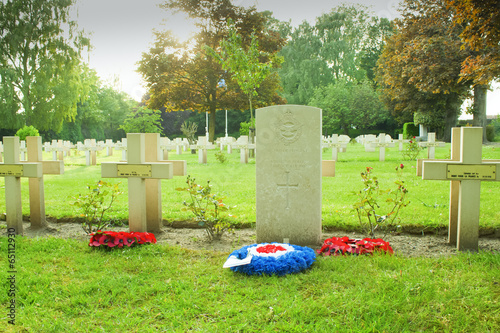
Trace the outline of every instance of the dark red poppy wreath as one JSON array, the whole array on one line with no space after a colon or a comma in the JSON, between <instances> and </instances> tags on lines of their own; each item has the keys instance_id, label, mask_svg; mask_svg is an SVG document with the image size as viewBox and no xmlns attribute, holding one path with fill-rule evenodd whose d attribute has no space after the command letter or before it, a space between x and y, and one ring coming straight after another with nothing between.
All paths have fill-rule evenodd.
<instances>
[{"instance_id":1,"label":"dark red poppy wreath","mask_svg":"<svg viewBox=\"0 0 500 333\"><path fill-rule=\"evenodd\" d=\"M125 232L103 231L98 231L91 234L91 238L88 246L94 247L119 248L128 247L145 244L152 243L156 243L157 241L154 234L145 232Z\"/></svg>"},{"instance_id":2,"label":"dark red poppy wreath","mask_svg":"<svg viewBox=\"0 0 500 333\"><path fill-rule=\"evenodd\" d=\"M293 273L297 273L310 267L315 260L316 255L313 249L307 247L303 247L295 245L279 243L264 243L249 245L244 247L231 253L223 267L228 268L235 272L244 273L250 275L276 275L280 276Z\"/></svg>"},{"instance_id":3,"label":"dark red poppy wreath","mask_svg":"<svg viewBox=\"0 0 500 333\"><path fill-rule=\"evenodd\" d=\"M383 252L393 254L394 252L389 243L384 241L380 238L376 239L365 238L361 240L357 239L352 239L346 236L344 237L333 237L325 240L323 245L319 251L318 249L318 254L321 254L325 256L334 255L334 256L350 254L354 255L371 254L375 252Z\"/></svg>"}]
</instances>

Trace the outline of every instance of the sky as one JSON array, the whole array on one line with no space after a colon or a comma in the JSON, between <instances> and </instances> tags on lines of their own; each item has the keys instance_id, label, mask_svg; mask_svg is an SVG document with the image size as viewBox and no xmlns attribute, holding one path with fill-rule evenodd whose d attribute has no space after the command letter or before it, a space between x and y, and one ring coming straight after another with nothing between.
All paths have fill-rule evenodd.
<instances>
[{"instance_id":1,"label":"sky","mask_svg":"<svg viewBox=\"0 0 500 333\"><path fill-rule=\"evenodd\" d=\"M153 30L171 30L179 39L184 40L188 38L193 30L193 25L184 15L170 13L158 7L165 0L78 0L71 13L73 19L77 21L80 28L90 35L93 50L88 54L87 60L91 68L95 69L103 82L127 93L133 98L139 101L146 91L141 77L136 71L138 62L141 58L143 53L148 51L154 41ZM313 24L317 17L344 3L350 4L359 3L369 7L376 16L392 19L398 17L397 7L399 0L256 0L233 0L233 4L247 7L256 4L258 11L271 10L276 18L283 21L291 21L293 26L298 26L304 19ZM487 114L500 114L500 84L497 84L494 92L488 93L487 106Z\"/></svg>"}]
</instances>

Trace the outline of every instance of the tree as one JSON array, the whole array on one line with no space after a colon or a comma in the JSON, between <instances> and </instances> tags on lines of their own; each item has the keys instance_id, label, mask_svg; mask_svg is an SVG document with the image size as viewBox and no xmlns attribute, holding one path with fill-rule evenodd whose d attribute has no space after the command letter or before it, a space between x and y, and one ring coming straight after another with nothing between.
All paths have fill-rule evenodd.
<instances>
[{"instance_id":1,"label":"tree","mask_svg":"<svg viewBox=\"0 0 500 333\"><path fill-rule=\"evenodd\" d=\"M364 130L376 127L376 126L385 122L389 116L388 110L381 103L378 95L368 80L362 83L348 82L344 80L340 80L335 83L324 87L320 87L316 89L313 96L310 101L309 105L318 107L323 110L323 132L326 133L339 130L345 135L349 135L349 129L355 128Z\"/></svg>"},{"instance_id":2,"label":"tree","mask_svg":"<svg viewBox=\"0 0 500 333\"><path fill-rule=\"evenodd\" d=\"M218 50L221 40L227 36L227 27L226 22L230 19L234 21L238 31L243 37L243 42L248 44L248 36L256 30L262 48L274 53L280 49L284 42L279 35L266 28L270 13L258 13L254 7L247 9L233 5L230 0L212 0L202 1L180 0L168 0L162 7L167 10L183 12L196 21L196 26L200 29L193 39L182 45L176 39L171 32L155 32L156 40L155 44L148 53L144 53L139 65L139 71L146 82L150 97L146 104L150 107L157 109L164 107L168 111L191 110L201 112L210 112L209 139L214 140L215 114L218 109L226 109L239 108L246 99L243 94L238 91L237 85L230 76L214 58L208 55L205 46ZM258 94L270 103L276 100L279 83L277 77L269 76L261 86L261 91L267 91ZM220 85L223 81L227 85Z\"/></svg>"},{"instance_id":3,"label":"tree","mask_svg":"<svg viewBox=\"0 0 500 333\"><path fill-rule=\"evenodd\" d=\"M248 98L250 114L250 143L254 142L255 129L253 127L254 121L252 103L255 96L259 96L257 90L262 82L271 74L273 68L279 65L282 61L281 57L277 57L274 55L260 51L256 33L251 33L251 41L249 46L245 48L242 41L242 37L236 30L234 25L231 21L228 25L229 29L228 37L220 42L220 54L208 47L209 53L222 65L223 69L231 72L231 78L235 80L242 91Z\"/></svg>"},{"instance_id":4,"label":"tree","mask_svg":"<svg viewBox=\"0 0 500 333\"><path fill-rule=\"evenodd\" d=\"M377 79L381 88L381 95L394 116L402 122L412 120L415 113L424 125L435 126L439 136L445 140L450 140L451 128L456 124L463 100L468 94L470 82L465 81L459 82L462 61L467 57L467 50L463 49L459 36L460 30L450 24L451 13L446 7L443 0L416 1L408 0L402 6L402 18L395 21L397 32L390 37L378 62Z\"/></svg>"},{"instance_id":5,"label":"tree","mask_svg":"<svg viewBox=\"0 0 500 333\"><path fill-rule=\"evenodd\" d=\"M460 36L466 47L472 50L468 57L462 62L461 79L473 80L474 94L473 125L483 127L483 141L487 143L486 128L486 99L487 89L491 81L500 77L500 1L496 0L469 0L465 1L447 0L448 7L454 10L453 22L463 29Z\"/></svg>"},{"instance_id":6,"label":"tree","mask_svg":"<svg viewBox=\"0 0 500 333\"><path fill-rule=\"evenodd\" d=\"M355 81L362 81L366 78L373 79L373 68L384 43L384 36L390 34L392 28L388 20L371 16L366 7L360 5L350 6L343 5L335 8L330 12L318 17L314 26L305 21L297 29L288 32L288 42L279 53L284 57L284 63L278 72L282 81L283 95L289 103L298 104L308 104L316 88L334 83L338 80Z\"/></svg>"},{"instance_id":7,"label":"tree","mask_svg":"<svg viewBox=\"0 0 500 333\"><path fill-rule=\"evenodd\" d=\"M0 115L6 127L13 128L23 125L33 125L41 130L60 130L64 119L72 119L76 116L77 103L81 97L82 84L80 80L80 54L89 44L89 40L78 30L75 22L68 19L68 11L74 0L9 0L0 2Z\"/></svg>"},{"instance_id":8,"label":"tree","mask_svg":"<svg viewBox=\"0 0 500 333\"><path fill-rule=\"evenodd\" d=\"M122 129L127 133L161 133L163 129L161 125L161 118L160 111L156 110L152 110L145 107L139 107L135 112L128 115L124 122L120 127Z\"/></svg>"}]
</instances>

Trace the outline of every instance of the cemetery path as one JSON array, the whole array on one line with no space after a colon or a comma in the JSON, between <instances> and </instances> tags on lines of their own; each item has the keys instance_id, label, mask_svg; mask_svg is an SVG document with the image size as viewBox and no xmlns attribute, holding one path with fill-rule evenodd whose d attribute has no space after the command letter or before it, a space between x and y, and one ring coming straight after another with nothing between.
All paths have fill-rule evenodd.
<instances>
[{"instance_id":1,"label":"cemetery path","mask_svg":"<svg viewBox=\"0 0 500 333\"><path fill-rule=\"evenodd\" d=\"M163 227L162 232L155 235L159 243L167 243L171 245L194 250L205 250L229 253L243 246L255 243L256 236L255 230L250 228L235 230L234 234L225 234L221 240L209 242L204 229L198 229ZM401 234L399 235L388 235L382 239L389 242L397 255L408 257L443 257L456 254L456 248L447 244L447 236L437 235L419 235ZM72 238L88 242L89 237L84 233L79 223L53 223L49 222L47 227L36 230L31 228L29 223L25 222L25 237L51 237ZM479 249L484 251L500 253L500 237L479 237ZM322 239L345 236L362 239L363 235L350 232L336 231L338 232L324 232ZM112 231L129 231L124 227L113 227ZM2 229L0 236L6 236L6 229Z\"/></svg>"}]
</instances>

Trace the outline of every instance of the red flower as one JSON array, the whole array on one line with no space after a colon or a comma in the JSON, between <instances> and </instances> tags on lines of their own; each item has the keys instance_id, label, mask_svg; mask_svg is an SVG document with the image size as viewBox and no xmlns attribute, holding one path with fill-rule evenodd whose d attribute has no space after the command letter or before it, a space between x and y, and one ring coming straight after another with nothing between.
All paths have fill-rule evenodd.
<instances>
[{"instance_id":1,"label":"red flower","mask_svg":"<svg viewBox=\"0 0 500 333\"><path fill-rule=\"evenodd\" d=\"M255 250L259 253L275 253L279 251L285 251L287 250L283 247L279 245L278 246L271 244L269 244L264 246L260 246Z\"/></svg>"},{"instance_id":2,"label":"red flower","mask_svg":"<svg viewBox=\"0 0 500 333\"><path fill-rule=\"evenodd\" d=\"M319 254L323 253L325 255L334 255L355 254L361 255L362 254L371 254L376 251L380 251L387 252L392 254L393 250L390 246L388 242L386 242L381 239L371 239L367 238L360 240L356 240L345 237L339 238L333 237L324 241L322 248L318 252Z\"/></svg>"},{"instance_id":3,"label":"red flower","mask_svg":"<svg viewBox=\"0 0 500 333\"><path fill-rule=\"evenodd\" d=\"M139 244L152 243L156 243L157 241L154 234L145 232L132 232L130 233L126 232L122 232L106 231L102 232L100 231L91 234L91 238L88 246L95 246L106 245L111 248L115 247L122 248L125 246L129 247L136 243Z\"/></svg>"},{"instance_id":4,"label":"red flower","mask_svg":"<svg viewBox=\"0 0 500 333\"><path fill-rule=\"evenodd\" d=\"M403 169L404 168L404 164L400 164L400 169Z\"/></svg>"}]
</instances>

